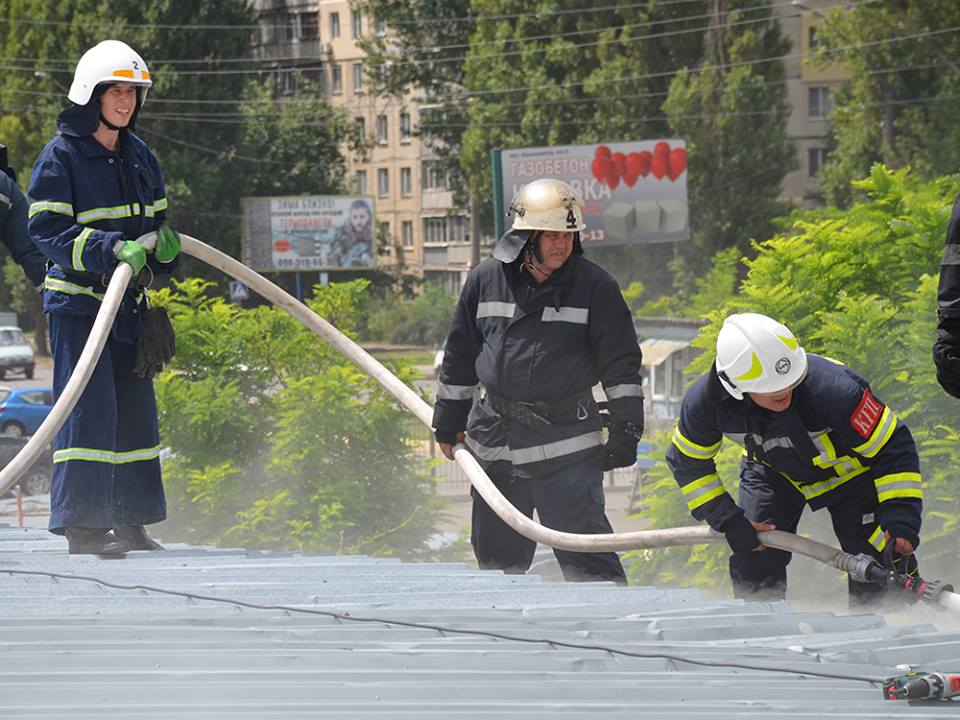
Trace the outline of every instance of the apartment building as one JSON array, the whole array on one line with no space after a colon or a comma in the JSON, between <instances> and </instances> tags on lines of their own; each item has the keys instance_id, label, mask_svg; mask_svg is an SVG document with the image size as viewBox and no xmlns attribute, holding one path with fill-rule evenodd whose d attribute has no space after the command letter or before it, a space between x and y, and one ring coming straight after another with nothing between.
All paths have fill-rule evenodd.
<instances>
[{"instance_id":1,"label":"apartment building","mask_svg":"<svg viewBox=\"0 0 960 720\"><path fill-rule=\"evenodd\" d=\"M814 66L806 60L816 48L818 27L829 20L823 15L829 10L837 7L837 0L798 0L792 3L792 11L780 20L783 32L791 40L792 48L785 60L788 93L792 111L788 121L787 132L796 144L799 168L785 176L782 197L797 206L812 207L822 205L822 197L819 190L819 177L827 155L827 147L830 129L829 114L832 108L831 94L849 77L849 72L842 64L836 63L826 67Z\"/></svg>"},{"instance_id":2,"label":"apartment building","mask_svg":"<svg viewBox=\"0 0 960 720\"><path fill-rule=\"evenodd\" d=\"M365 34L386 31L352 8L348 0L254 0L252 4L257 16L258 32L252 40L254 56L281 70L291 70L280 75L285 93L297 94L295 69L322 88L331 105L346 110L363 130L373 147L365 158L344 149L351 186L356 193L375 197L375 213L385 251L379 258L380 268L413 274L457 293L469 269L471 254L470 221L466 210L454 207L453 194L447 175L415 133L419 119L417 104L413 95L402 99L385 97L370 91L364 53L356 41Z\"/></svg>"}]
</instances>

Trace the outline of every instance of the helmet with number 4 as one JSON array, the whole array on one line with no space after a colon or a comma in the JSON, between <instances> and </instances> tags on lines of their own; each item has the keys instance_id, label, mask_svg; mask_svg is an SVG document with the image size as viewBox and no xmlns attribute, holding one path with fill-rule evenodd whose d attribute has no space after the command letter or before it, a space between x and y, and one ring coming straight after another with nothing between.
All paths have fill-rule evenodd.
<instances>
[{"instance_id":1,"label":"helmet with number 4","mask_svg":"<svg viewBox=\"0 0 960 720\"><path fill-rule=\"evenodd\" d=\"M525 185L517 192L510 204L507 214L514 214L512 226L497 242L491 254L503 262L513 262L531 239L540 231L575 232L575 252L583 253L578 234L585 229L582 204L569 184L557 179L539 179Z\"/></svg>"},{"instance_id":2,"label":"helmet with number 4","mask_svg":"<svg viewBox=\"0 0 960 720\"><path fill-rule=\"evenodd\" d=\"M140 55L125 43L117 40L104 40L84 53L76 66L74 78L68 94L68 99L76 105L84 106L91 100L98 85L125 82L134 84L138 90L138 110L145 101L147 90L153 83L147 66Z\"/></svg>"},{"instance_id":3,"label":"helmet with number 4","mask_svg":"<svg viewBox=\"0 0 960 720\"><path fill-rule=\"evenodd\" d=\"M755 313L731 314L725 319L717 340L716 372L725 390L736 399L741 400L745 393L777 393L795 386L803 380L807 371L807 360L805 352L789 329L780 323L764 315Z\"/></svg>"}]
</instances>

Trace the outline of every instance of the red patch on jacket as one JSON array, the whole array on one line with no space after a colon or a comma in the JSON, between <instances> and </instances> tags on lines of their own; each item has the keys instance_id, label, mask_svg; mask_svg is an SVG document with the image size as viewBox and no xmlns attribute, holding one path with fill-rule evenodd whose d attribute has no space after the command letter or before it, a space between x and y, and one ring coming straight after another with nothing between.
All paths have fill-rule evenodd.
<instances>
[{"instance_id":1,"label":"red patch on jacket","mask_svg":"<svg viewBox=\"0 0 960 720\"><path fill-rule=\"evenodd\" d=\"M871 394L869 390L865 390L862 399L850 418L850 422L853 428L859 435L865 439L869 439L879 421L884 409L884 405L874 398Z\"/></svg>"}]
</instances>

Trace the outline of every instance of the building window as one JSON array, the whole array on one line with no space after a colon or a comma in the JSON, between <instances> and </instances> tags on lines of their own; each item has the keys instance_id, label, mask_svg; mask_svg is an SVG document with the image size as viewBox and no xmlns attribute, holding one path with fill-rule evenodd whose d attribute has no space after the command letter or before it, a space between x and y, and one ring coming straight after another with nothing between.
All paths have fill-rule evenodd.
<instances>
[{"instance_id":1,"label":"building window","mask_svg":"<svg viewBox=\"0 0 960 720\"><path fill-rule=\"evenodd\" d=\"M652 368L653 382L653 397L664 398L666 394L666 382L667 372L666 363L662 363Z\"/></svg>"},{"instance_id":2,"label":"building window","mask_svg":"<svg viewBox=\"0 0 960 720\"><path fill-rule=\"evenodd\" d=\"M819 45L819 39L817 34L817 30L816 26L810 26L808 30L808 41L809 49L812 50L816 49Z\"/></svg>"},{"instance_id":3,"label":"building window","mask_svg":"<svg viewBox=\"0 0 960 720\"><path fill-rule=\"evenodd\" d=\"M353 91L356 93L363 93L363 62L356 62L352 64L353 78Z\"/></svg>"},{"instance_id":4,"label":"building window","mask_svg":"<svg viewBox=\"0 0 960 720\"><path fill-rule=\"evenodd\" d=\"M358 134L363 141L366 135L365 118L360 116L354 118Z\"/></svg>"},{"instance_id":5,"label":"building window","mask_svg":"<svg viewBox=\"0 0 960 720\"><path fill-rule=\"evenodd\" d=\"M314 84L319 93L324 94L326 93L325 80L325 71L322 66L321 68L302 71L304 76L304 77L312 83Z\"/></svg>"},{"instance_id":6,"label":"building window","mask_svg":"<svg viewBox=\"0 0 960 720\"><path fill-rule=\"evenodd\" d=\"M399 118L400 138L401 142L409 142L412 137L412 131L411 118L410 114L406 112L401 112Z\"/></svg>"},{"instance_id":7,"label":"building window","mask_svg":"<svg viewBox=\"0 0 960 720\"><path fill-rule=\"evenodd\" d=\"M402 246L405 248L412 248L414 244L413 241L413 223L410 221L403 221L401 226L402 230Z\"/></svg>"},{"instance_id":8,"label":"building window","mask_svg":"<svg viewBox=\"0 0 960 720\"><path fill-rule=\"evenodd\" d=\"M448 218L449 222L449 232L448 236L451 242L469 242L469 219L463 216L452 216Z\"/></svg>"},{"instance_id":9,"label":"building window","mask_svg":"<svg viewBox=\"0 0 960 720\"><path fill-rule=\"evenodd\" d=\"M342 69L339 63L331 64L331 94L342 94L343 89L342 84Z\"/></svg>"},{"instance_id":10,"label":"building window","mask_svg":"<svg viewBox=\"0 0 960 720\"><path fill-rule=\"evenodd\" d=\"M292 42L296 40L297 36L297 27L296 16L291 14L286 14L281 16L283 25L283 37L288 42Z\"/></svg>"},{"instance_id":11,"label":"building window","mask_svg":"<svg viewBox=\"0 0 960 720\"><path fill-rule=\"evenodd\" d=\"M826 148L808 148L808 174L811 179L819 177L826 159Z\"/></svg>"},{"instance_id":12,"label":"building window","mask_svg":"<svg viewBox=\"0 0 960 720\"><path fill-rule=\"evenodd\" d=\"M295 94L298 89L298 79L296 71L290 70L281 71L281 89L284 94Z\"/></svg>"},{"instance_id":13,"label":"building window","mask_svg":"<svg viewBox=\"0 0 960 720\"><path fill-rule=\"evenodd\" d=\"M385 197L389 196L390 189L389 188L389 171L385 167L377 170L377 181L378 197Z\"/></svg>"},{"instance_id":14,"label":"building window","mask_svg":"<svg viewBox=\"0 0 960 720\"><path fill-rule=\"evenodd\" d=\"M315 11L301 13L300 18L300 25L301 39L308 40L315 40L319 38L319 13Z\"/></svg>"},{"instance_id":15,"label":"building window","mask_svg":"<svg viewBox=\"0 0 960 720\"><path fill-rule=\"evenodd\" d=\"M444 243L447 239L447 221L445 217L440 217L436 218L424 218L424 243Z\"/></svg>"},{"instance_id":16,"label":"building window","mask_svg":"<svg viewBox=\"0 0 960 720\"><path fill-rule=\"evenodd\" d=\"M358 195L367 195L368 191L367 170L357 170L355 175Z\"/></svg>"},{"instance_id":17,"label":"building window","mask_svg":"<svg viewBox=\"0 0 960 720\"><path fill-rule=\"evenodd\" d=\"M808 118L812 120L820 120L827 119L832 108L832 101L830 95L830 88L825 86L808 87Z\"/></svg>"},{"instance_id":18,"label":"building window","mask_svg":"<svg viewBox=\"0 0 960 720\"><path fill-rule=\"evenodd\" d=\"M329 17L329 23L331 39L335 39L340 37L340 20L338 12L332 12Z\"/></svg>"},{"instance_id":19,"label":"building window","mask_svg":"<svg viewBox=\"0 0 960 720\"><path fill-rule=\"evenodd\" d=\"M443 191L448 189L448 181L447 170L441 164L434 162L423 162L423 174L422 185L424 191Z\"/></svg>"},{"instance_id":20,"label":"building window","mask_svg":"<svg viewBox=\"0 0 960 720\"><path fill-rule=\"evenodd\" d=\"M381 144L387 144L388 136L387 117L384 115L379 115L377 119L377 141Z\"/></svg>"},{"instance_id":21,"label":"building window","mask_svg":"<svg viewBox=\"0 0 960 720\"><path fill-rule=\"evenodd\" d=\"M375 34L379 37L385 36L386 32L386 25L385 21L381 18L375 18L374 21L374 30Z\"/></svg>"},{"instance_id":22,"label":"building window","mask_svg":"<svg viewBox=\"0 0 960 720\"><path fill-rule=\"evenodd\" d=\"M412 172L410 167L402 167L400 170L400 189L402 197L410 197L412 194Z\"/></svg>"},{"instance_id":23,"label":"building window","mask_svg":"<svg viewBox=\"0 0 960 720\"><path fill-rule=\"evenodd\" d=\"M362 14L355 10L351 10L351 29L353 38L359 38L362 34Z\"/></svg>"}]
</instances>

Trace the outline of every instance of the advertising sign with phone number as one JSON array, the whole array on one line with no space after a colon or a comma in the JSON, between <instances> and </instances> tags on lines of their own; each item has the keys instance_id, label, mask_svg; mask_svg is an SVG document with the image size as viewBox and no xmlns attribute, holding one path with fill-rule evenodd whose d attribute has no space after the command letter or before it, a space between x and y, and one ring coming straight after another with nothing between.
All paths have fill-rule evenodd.
<instances>
[{"instance_id":1,"label":"advertising sign with phone number","mask_svg":"<svg viewBox=\"0 0 960 720\"><path fill-rule=\"evenodd\" d=\"M690 235L686 180L686 153L684 140L667 139L615 143L515 149L504 150L500 152L503 208L508 208L516 192L525 184L540 178L554 178L570 183L584 204L584 220L587 227L581 237L587 246L639 244L688 240ZM506 227L510 225L512 218L507 218Z\"/></svg>"}]
</instances>

